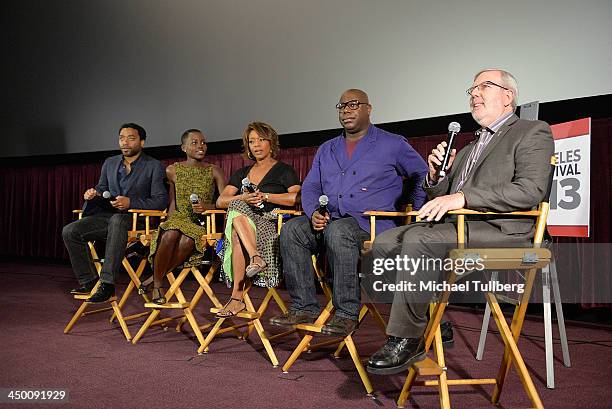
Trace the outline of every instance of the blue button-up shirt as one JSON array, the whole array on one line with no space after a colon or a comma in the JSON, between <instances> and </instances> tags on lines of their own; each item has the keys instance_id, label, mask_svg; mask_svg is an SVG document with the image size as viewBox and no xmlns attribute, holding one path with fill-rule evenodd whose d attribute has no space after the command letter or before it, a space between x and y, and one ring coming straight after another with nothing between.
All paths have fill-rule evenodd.
<instances>
[{"instance_id":1,"label":"blue button-up shirt","mask_svg":"<svg viewBox=\"0 0 612 409\"><path fill-rule=\"evenodd\" d=\"M404 137L387 132L370 124L367 134L359 141L350 159L347 153L345 137L341 135L321 145L316 154L311 169L303 182L301 195L303 209L309 218L317 208L319 196L325 193L329 198L328 208L332 219L351 216L356 219L363 230L370 232L369 219L362 214L366 211L373 210L395 211L397 202L402 194L403 177L410 178L410 185L414 187L408 200L417 210L425 203L426 195L421 186L428 169L424 160L410 145ZM395 221L391 219L379 219L376 225L377 234L396 226Z\"/></svg>"}]
</instances>

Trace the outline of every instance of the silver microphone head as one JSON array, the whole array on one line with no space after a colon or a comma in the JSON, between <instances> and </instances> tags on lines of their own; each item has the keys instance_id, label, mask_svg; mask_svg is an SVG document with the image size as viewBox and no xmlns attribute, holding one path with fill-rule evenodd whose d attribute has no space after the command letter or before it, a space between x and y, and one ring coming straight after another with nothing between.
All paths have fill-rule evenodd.
<instances>
[{"instance_id":1,"label":"silver microphone head","mask_svg":"<svg viewBox=\"0 0 612 409\"><path fill-rule=\"evenodd\" d=\"M461 128L460 124L457 122L451 122L448 126L448 131L451 132L455 133L459 133Z\"/></svg>"},{"instance_id":2,"label":"silver microphone head","mask_svg":"<svg viewBox=\"0 0 612 409\"><path fill-rule=\"evenodd\" d=\"M193 193L190 196L190 200L192 204L195 204L199 202L199 196L197 194Z\"/></svg>"},{"instance_id":3,"label":"silver microphone head","mask_svg":"<svg viewBox=\"0 0 612 409\"><path fill-rule=\"evenodd\" d=\"M242 186L249 186L251 183L248 177L244 177L246 178L243 178L241 184L242 182Z\"/></svg>"},{"instance_id":4,"label":"silver microphone head","mask_svg":"<svg viewBox=\"0 0 612 409\"><path fill-rule=\"evenodd\" d=\"M321 195L319 198L319 205L321 206L325 206L329 203L329 199L328 196L324 195Z\"/></svg>"},{"instance_id":5,"label":"silver microphone head","mask_svg":"<svg viewBox=\"0 0 612 409\"><path fill-rule=\"evenodd\" d=\"M105 191L102 193L102 197L105 199L110 199L112 195L111 194L109 191Z\"/></svg>"}]
</instances>

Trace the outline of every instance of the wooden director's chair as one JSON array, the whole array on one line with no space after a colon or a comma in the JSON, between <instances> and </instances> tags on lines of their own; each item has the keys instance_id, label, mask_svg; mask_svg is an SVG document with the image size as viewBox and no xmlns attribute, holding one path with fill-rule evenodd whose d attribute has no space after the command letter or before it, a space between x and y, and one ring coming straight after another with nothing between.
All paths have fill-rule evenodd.
<instances>
[{"instance_id":1,"label":"wooden director's chair","mask_svg":"<svg viewBox=\"0 0 612 409\"><path fill-rule=\"evenodd\" d=\"M122 259L122 264L131 279L121 298L118 303L115 295L108 300L111 306L86 311L91 304L85 301L96 292L100 284L99 280L90 293L85 295L74 295L74 299L82 301L80 306L64 329L65 334L69 333L80 318L87 315L105 311L114 310L108 322L118 321L126 339L130 341L132 337L127 326L126 321L138 318L147 314L149 312L143 312L125 316L122 314L122 310L129 297L136 288L141 284L140 277L146 266L147 262L146 256L142 256L135 271L126 256ZM145 236L150 235L151 225L151 217L166 215L163 212L137 209L131 209L127 211L132 214L132 227L128 234L128 248L140 241L141 236ZM103 260L99 258L93 242L88 242L89 251L98 275L101 272ZM138 216L145 217L145 230L138 230ZM74 210L73 213L78 214L79 219L83 218L82 210ZM146 302L150 301L146 295L141 295Z\"/></svg>"},{"instance_id":2,"label":"wooden director's chair","mask_svg":"<svg viewBox=\"0 0 612 409\"><path fill-rule=\"evenodd\" d=\"M488 291L485 295L486 301L505 345L503 358L496 378L476 379L447 379L445 359L441 338L440 323L450 295L450 291L443 291L436 302L432 302L430 308L431 317L424 333L426 354L433 345L435 360L428 357L412 365L397 402L398 407L403 407L413 385L428 386L438 386L440 408L445 409L451 408L448 386L463 385L495 385L491 398L493 405L498 403L511 363L515 366L520 380L534 408L544 408L517 345L522 328L533 285L538 269L547 268L552 258L549 248L541 248L546 230L546 222L549 211L549 202L543 201L539 205L537 210L518 211L506 213L482 212L466 209L447 212L457 216L457 248L450 251L448 257L452 260L481 259L485 270L506 270L525 271L524 291L517 302L510 326L509 327L498 301L504 297ZM484 215L518 217L531 217L535 219L535 230L532 247L506 248L465 248L465 216L480 216ZM436 380L416 381L417 375L426 376L435 376ZM457 275L453 270L446 281L451 284L457 281ZM553 174L552 172L546 197L549 197ZM555 157L551 156L550 163L554 171Z\"/></svg>"},{"instance_id":3,"label":"wooden director's chair","mask_svg":"<svg viewBox=\"0 0 612 409\"><path fill-rule=\"evenodd\" d=\"M542 202L536 210L506 213L482 212L465 209L447 212L457 216L457 238L458 248L450 251L449 258L453 260L481 259L486 270L526 270L524 292L515 310L510 327L499 305L498 296L492 292L486 293L485 297L505 345L504 356L496 378L476 379L448 379L441 336L440 323L450 295L450 291L443 292L436 302L432 303L430 310L431 317L424 333L426 354L433 345L434 359L427 357L411 367L397 402L398 407L403 407L408 398L413 385L438 387L440 407L444 409L450 408L449 386L462 385L495 385L491 400L494 405L498 403L503 386L511 365L514 364L520 379L533 407L544 408L517 345L537 270L548 265L552 256L548 249L540 247L544 233L549 207L548 202ZM513 217L536 217L536 229L532 247L510 248L465 248L465 217L472 215L500 215ZM450 285L457 281L457 276L453 270L447 280ZM435 380L416 381L417 376L434 376Z\"/></svg>"},{"instance_id":4,"label":"wooden director's chair","mask_svg":"<svg viewBox=\"0 0 612 409\"><path fill-rule=\"evenodd\" d=\"M273 299L283 314L289 310L280 296L276 288L269 287L259 307L256 310L249 293L252 285L248 284L243 293L243 301L246 306L246 310L240 312L233 317L219 318L199 348L197 353L208 353L210 344L216 336L230 331L235 332L242 328L247 327L246 331L239 337L245 341L252 333L255 329L266 351L271 362L274 367L278 367L278 360L270 342L271 340L288 335L295 332L295 329L273 335L269 335L265 330L261 322L261 319L269 307ZM280 232L285 217L300 215L301 212L290 210L277 210L277 231ZM326 295L331 293L325 282L319 266L315 264L315 271ZM210 221L211 231L216 232L215 221L212 217L216 214L225 214L226 210L212 210L204 213L211 216ZM222 306L219 304L209 310L215 314L221 310ZM223 233L216 233L211 236L211 240L220 240ZM246 321L237 325L233 323L232 318L238 318ZM231 326L222 327L226 320L230 320Z\"/></svg>"},{"instance_id":5,"label":"wooden director's chair","mask_svg":"<svg viewBox=\"0 0 612 409\"><path fill-rule=\"evenodd\" d=\"M304 334L300 342L282 367L283 372L287 373L289 369L303 352L308 352L325 346L338 344L333 356L339 358L341 351L346 347L357 370L368 396L372 395L374 391L368 376L358 352L351 334L343 338L336 337L331 340L315 344L310 344L315 335L321 332L321 329L330 318L334 310L331 294L330 292L327 304L313 324L299 324L294 327L300 332ZM404 218L404 224L409 224L413 213L409 213L413 206L408 205L405 212L377 211L368 211L363 214L370 217L370 240L364 242L364 251L370 250L376 234L376 217L400 217ZM370 302L364 302L359 313L358 320L360 324L367 315L371 314L375 322L381 329L384 335L386 332L386 323L374 303Z\"/></svg>"},{"instance_id":6,"label":"wooden director's chair","mask_svg":"<svg viewBox=\"0 0 612 409\"><path fill-rule=\"evenodd\" d=\"M170 321L178 321L175 328L177 332L182 331L184 324L188 322L200 345L205 341L202 331L210 327L211 323L200 325L193 312L205 294L212 304L217 308L223 307L212 289L210 284L220 264L213 251L215 242L222 234L216 232L214 223L209 218L219 211L213 210L205 211L207 234L201 238L206 249L213 252L211 260L206 260L199 266L183 266L176 277L172 271L166 275L170 285L165 294L167 303L161 305L147 301L144 306L151 310L148 317L131 342L135 345L150 327L159 325L165 328ZM199 286L191 300L187 300L181 288L189 274L193 275ZM162 311L171 311L180 310L180 314L158 319ZM147 235L140 239L148 245L152 235ZM200 267L209 267L205 276L200 272Z\"/></svg>"}]
</instances>

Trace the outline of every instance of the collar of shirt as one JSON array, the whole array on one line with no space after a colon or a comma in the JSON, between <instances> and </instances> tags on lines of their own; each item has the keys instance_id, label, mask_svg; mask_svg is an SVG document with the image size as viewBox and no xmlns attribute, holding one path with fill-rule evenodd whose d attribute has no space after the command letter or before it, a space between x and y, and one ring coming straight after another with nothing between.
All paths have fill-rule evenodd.
<instances>
[{"instance_id":1,"label":"collar of shirt","mask_svg":"<svg viewBox=\"0 0 612 409\"><path fill-rule=\"evenodd\" d=\"M515 112L511 112L499 118L495 121L488 127L484 128L485 129L490 133L492 134L496 133L499 129L514 113Z\"/></svg>"},{"instance_id":2,"label":"collar of shirt","mask_svg":"<svg viewBox=\"0 0 612 409\"><path fill-rule=\"evenodd\" d=\"M136 160L135 160L130 163L130 167L132 167L140 161L142 157L142 153L141 153ZM121 163L122 166L125 167L125 163L126 161L125 157L123 157Z\"/></svg>"}]
</instances>

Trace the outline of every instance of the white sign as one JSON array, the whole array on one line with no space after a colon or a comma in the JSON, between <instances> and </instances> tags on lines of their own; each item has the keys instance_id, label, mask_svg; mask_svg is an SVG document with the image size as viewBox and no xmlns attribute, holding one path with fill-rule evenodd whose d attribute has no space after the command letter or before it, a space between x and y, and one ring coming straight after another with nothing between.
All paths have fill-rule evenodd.
<instances>
[{"instance_id":1,"label":"white sign","mask_svg":"<svg viewBox=\"0 0 612 409\"><path fill-rule=\"evenodd\" d=\"M555 143L555 151L556 163L550 197L550 213L548 219L548 230L552 236L589 237L590 180L590 144L591 122L590 118L577 120L551 126Z\"/></svg>"}]
</instances>

